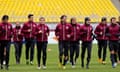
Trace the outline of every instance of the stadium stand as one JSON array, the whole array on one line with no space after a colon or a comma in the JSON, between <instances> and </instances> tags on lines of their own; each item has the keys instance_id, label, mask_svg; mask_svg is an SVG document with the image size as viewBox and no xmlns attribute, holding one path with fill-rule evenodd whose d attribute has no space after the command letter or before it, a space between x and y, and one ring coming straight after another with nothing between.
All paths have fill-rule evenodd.
<instances>
[{"instance_id":1,"label":"stadium stand","mask_svg":"<svg viewBox=\"0 0 120 72\"><path fill-rule=\"evenodd\" d=\"M120 14L119 12L112 3L111 0L0 0L0 17L5 14L9 15L10 16L10 20L11 22L15 22L17 21L22 22L26 21L27 17L28 14L30 13L34 14L35 18L35 21L38 22L38 18L41 16L42 16L46 17L46 21L49 22L57 22L59 21L59 17L64 14L68 15L68 19L69 18L74 16L80 19L78 19L79 22L83 22L84 18L84 17L89 16L91 17L93 22L96 22L100 20L100 18L104 16L109 18L113 16L118 17Z\"/></svg>"}]
</instances>

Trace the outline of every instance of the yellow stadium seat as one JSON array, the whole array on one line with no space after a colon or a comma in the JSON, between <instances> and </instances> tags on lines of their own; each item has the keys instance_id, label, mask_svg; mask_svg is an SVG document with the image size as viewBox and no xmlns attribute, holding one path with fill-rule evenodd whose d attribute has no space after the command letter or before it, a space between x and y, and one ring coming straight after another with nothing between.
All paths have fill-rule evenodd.
<instances>
[{"instance_id":1,"label":"yellow stadium seat","mask_svg":"<svg viewBox=\"0 0 120 72\"><path fill-rule=\"evenodd\" d=\"M77 17L79 22L83 22L84 18L84 17L88 16L92 18L92 22L96 22L100 20L101 17L105 16L109 18L113 16L118 17L120 14L119 12L112 3L111 0L0 0L0 17L2 17L2 15L6 14L10 16L10 22L17 22L15 21L25 22L27 19L27 15L33 13L35 17L35 21L38 22L40 16L44 16L45 17L47 22L59 22L59 17L64 14L66 14L68 17L69 20L72 16Z\"/></svg>"}]
</instances>

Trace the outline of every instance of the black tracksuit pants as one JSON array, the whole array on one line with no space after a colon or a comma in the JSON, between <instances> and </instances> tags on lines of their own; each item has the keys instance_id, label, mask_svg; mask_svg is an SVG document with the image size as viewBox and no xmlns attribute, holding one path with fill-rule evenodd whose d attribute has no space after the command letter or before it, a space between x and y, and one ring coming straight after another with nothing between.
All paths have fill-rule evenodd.
<instances>
[{"instance_id":1,"label":"black tracksuit pants","mask_svg":"<svg viewBox=\"0 0 120 72\"><path fill-rule=\"evenodd\" d=\"M63 65L65 65L68 59L68 51L70 42L68 41L59 41L59 61L62 65L62 57L64 54L64 61Z\"/></svg>"},{"instance_id":2,"label":"black tracksuit pants","mask_svg":"<svg viewBox=\"0 0 120 72\"><path fill-rule=\"evenodd\" d=\"M6 48L6 55L5 59L6 63L6 66L9 66L9 61L10 49L11 41L10 41L2 40L4 41L0 41L0 59L1 63L0 61L1 65L3 65L4 55L4 48Z\"/></svg>"},{"instance_id":3,"label":"black tracksuit pants","mask_svg":"<svg viewBox=\"0 0 120 72\"><path fill-rule=\"evenodd\" d=\"M119 62L120 60L120 39L119 42L118 54Z\"/></svg>"},{"instance_id":4,"label":"black tracksuit pants","mask_svg":"<svg viewBox=\"0 0 120 72\"><path fill-rule=\"evenodd\" d=\"M86 50L87 48L87 64L85 65L89 65L91 57L92 46L92 42L82 42L82 51L81 55L82 67L84 67L84 59Z\"/></svg>"},{"instance_id":5,"label":"black tracksuit pants","mask_svg":"<svg viewBox=\"0 0 120 72\"><path fill-rule=\"evenodd\" d=\"M109 41L109 46L110 52L113 51L115 52L113 53L111 53L110 56L112 64L115 64L113 63L117 62L117 54L116 54L118 51L119 46L118 41Z\"/></svg>"},{"instance_id":6,"label":"black tracksuit pants","mask_svg":"<svg viewBox=\"0 0 120 72\"><path fill-rule=\"evenodd\" d=\"M71 41L70 44L70 60L73 66L75 61L76 63L76 61L79 56L79 51L80 53L79 48L79 41ZM75 57L74 59L74 55L75 53Z\"/></svg>"},{"instance_id":7,"label":"black tracksuit pants","mask_svg":"<svg viewBox=\"0 0 120 72\"><path fill-rule=\"evenodd\" d=\"M47 46L48 42L47 41L41 42L37 41L37 58L38 66L40 66L41 59L41 55L42 53L42 57L43 65L46 66L47 53L46 49L47 51Z\"/></svg>"},{"instance_id":8,"label":"black tracksuit pants","mask_svg":"<svg viewBox=\"0 0 120 72\"><path fill-rule=\"evenodd\" d=\"M101 58L101 54L103 56L102 61L105 61L106 57L107 44L107 40L98 40L98 56L100 60ZM103 50L103 55L102 53Z\"/></svg>"},{"instance_id":9,"label":"black tracksuit pants","mask_svg":"<svg viewBox=\"0 0 120 72\"><path fill-rule=\"evenodd\" d=\"M16 64L17 62L20 63L20 61L22 50L22 43L23 45L22 41L18 41L20 42L14 42L15 52Z\"/></svg>"},{"instance_id":10,"label":"black tracksuit pants","mask_svg":"<svg viewBox=\"0 0 120 72\"><path fill-rule=\"evenodd\" d=\"M30 55L30 61L33 61L34 53L35 40L32 38L28 38L30 39L25 39L26 45L25 43L26 49L26 60L29 60L29 53Z\"/></svg>"}]
</instances>

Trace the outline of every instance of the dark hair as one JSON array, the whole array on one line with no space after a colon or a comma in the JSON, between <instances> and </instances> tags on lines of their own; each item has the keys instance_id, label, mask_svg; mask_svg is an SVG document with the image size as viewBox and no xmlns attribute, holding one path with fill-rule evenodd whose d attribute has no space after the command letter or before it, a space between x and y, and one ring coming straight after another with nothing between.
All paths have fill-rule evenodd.
<instances>
[{"instance_id":1,"label":"dark hair","mask_svg":"<svg viewBox=\"0 0 120 72\"><path fill-rule=\"evenodd\" d=\"M85 21L89 21L91 19L89 17L85 17Z\"/></svg>"},{"instance_id":2,"label":"dark hair","mask_svg":"<svg viewBox=\"0 0 120 72\"><path fill-rule=\"evenodd\" d=\"M102 21L107 21L107 18L106 17L102 17L101 21L104 22Z\"/></svg>"},{"instance_id":3,"label":"dark hair","mask_svg":"<svg viewBox=\"0 0 120 72\"><path fill-rule=\"evenodd\" d=\"M8 20L9 18L9 16L8 15L4 15L2 18L2 20Z\"/></svg>"},{"instance_id":4,"label":"dark hair","mask_svg":"<svg viewBox=\"0 0 120 72\"><path fill-rule=\"evenodd\" d=\"M31 18L31 16L35 16L33 14L29 14L28 17L29 18Z\"/></svg>"},{"instance_id":5,"label":"dark hair","mask_svg":"<svg viewBox=\"0 0 120 72\"><path fill-rule=\"evenodd\" d=\"M116 19L116 17L113 17L110 19L111 23L113 19Z\"/></svg>"},{"instance_id":6,"label":"dark hair","mask_svg":"<svg viewBox=\"0 0 120 72\"><path fill-rule=\"evenodd\" d=\"M63 15L59 18L62 19L63 19L63 18L68 16L65 15Z\"/></svg>"},{"instance_id":7,"label":"dark hair","mask_svg":"<svg viewBox=\"0 0 120 72\"><path fill-rule=\"evenodd\" d=\"M73 17L70 19L70 23L71 25L74 18L75 20L75 17Z\"/></svg>"},{"instance_id":8,"label":"dark hair","mask_svg":"<svg viewBox=\"0 0 120 72\"><path fill-rule=\"evenodd\" d=\"M90 21L90 18L89 17L85 17L85 23L86 25L86 21Z\"/></svg>"},{"instance_id":9,"label":"dark hair","mask_svg":"<svg viewBox=\"0 0 120 72\"><path fill-rule=\"evenodd\" d=\"M120 16L119 17L120 19Z\"/></svg>"}]
</instances>

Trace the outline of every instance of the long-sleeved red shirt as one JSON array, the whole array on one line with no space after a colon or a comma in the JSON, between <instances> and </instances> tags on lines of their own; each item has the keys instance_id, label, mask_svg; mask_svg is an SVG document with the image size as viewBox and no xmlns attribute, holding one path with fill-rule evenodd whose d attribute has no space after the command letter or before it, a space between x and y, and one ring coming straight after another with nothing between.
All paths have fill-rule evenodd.
<instances>
[{"instance_id":1,"label":"long-sleeved red shirt","mask_svg":"<svg viewBox=\"0 0 120 72\"><path fill-rule=\"evenodd\" d=\"M9 23L1 23L0 26L0 40L4 40L11 41L11 39L13 31L12 25Z\"/></svg>"},{"instance_id":2,"label":"long-sleeved red shirt","mask_svg":"<svg viewBox=\"0 0 120 72\"><path fill-rule=\"evenodd\" d=\"M37 26L35 22L27 21L29 22L24 23L22 30L22 34L23 33L25 38L35 38L35 30L36 26ZM29 32L29 30L30 30L30 31Z\"/></svg>"},{"instance_id":3,"label":"long-sleeved red shirt","mask_svg":"<svg viewBox=\"0 0 120 72\"><path fill-rule=\"evenodd\" d=\"M41 42L48 41L49 31L50 33L49 27L45 24L39 24L36 28L35 32L36 36L36 40Z\"/></svg>"},{"instance_id":4,"label":"long-sleeved red shirt","mask_svg":"<svg viewBox=\"0 0 120 72\"><path fill-rule=\"evenodd\" d=\"M58 40L63 41L70 41L71 36L72 32L72 28L70 24L69 23L63 24L59 23L56 27L55 32L55 34L58 38Z\"/></svg>"}]
</instances>

